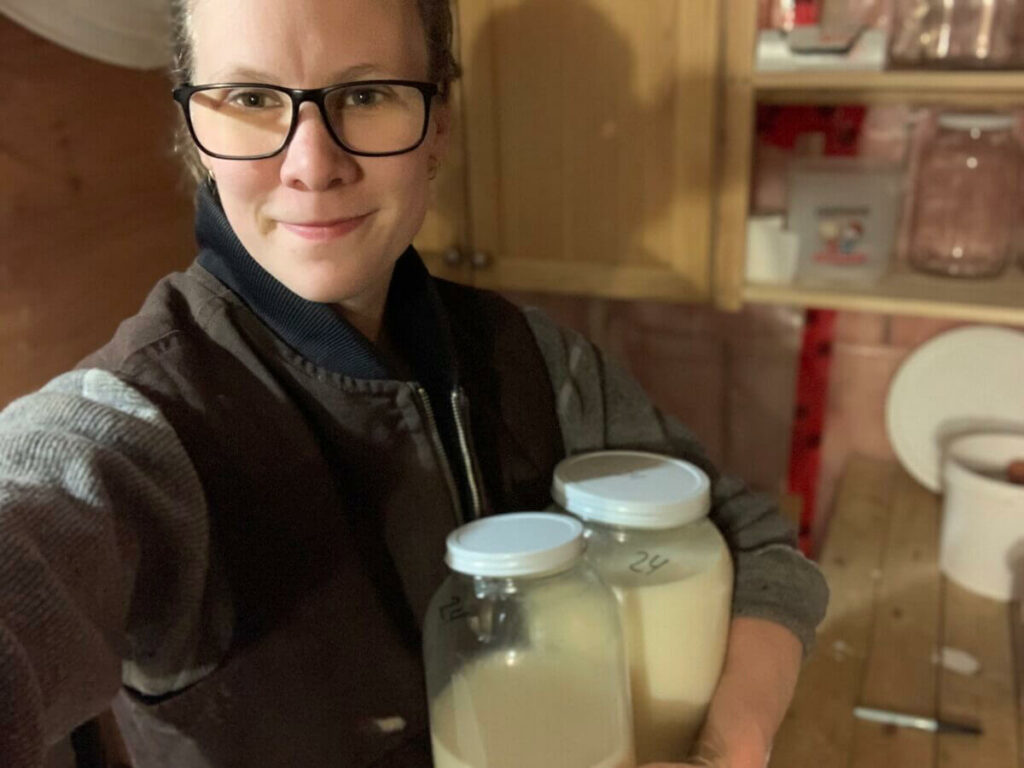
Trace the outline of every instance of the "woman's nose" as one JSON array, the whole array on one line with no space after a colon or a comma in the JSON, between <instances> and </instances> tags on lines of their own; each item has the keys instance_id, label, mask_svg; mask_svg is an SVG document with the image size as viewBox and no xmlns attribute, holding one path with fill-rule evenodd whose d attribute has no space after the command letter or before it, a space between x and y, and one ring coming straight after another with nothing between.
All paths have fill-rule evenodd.
<instances>
[{"instance_id":1,"label":"woman's nose","mask_svg":"<svg viewBox=\"0 0 1024 768\"><path fill-rule=\"evenodd\" d=\"M337 144L330 134L319 110L315 104L308 102L300 106L295 132L289 144L284 150L281 171L282 184L299 190L320 191L336 185L353 183L361 176L361 169L356 158L348 153Z\"/></svg>"}]
</instances>

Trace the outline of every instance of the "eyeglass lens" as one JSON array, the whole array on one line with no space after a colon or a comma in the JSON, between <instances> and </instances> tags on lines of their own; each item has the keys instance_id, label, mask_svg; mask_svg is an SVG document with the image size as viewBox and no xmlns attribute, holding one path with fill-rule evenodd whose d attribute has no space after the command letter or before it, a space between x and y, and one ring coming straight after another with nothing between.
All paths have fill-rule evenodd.
<instances>
[{"instance_id":1,"label":"eyeglass lens","mask_svg":"<svg viewBox=\"0 0 1024 768\"><path fill-rule=\"evenodd\" d=\"M271 154L282 149L290 131L293 114L291 98L287 93L268 88L228 86L200 90L192 94L189 105L192 127L198 141L209 153L242 158ZM346 147L356 152L371 153L395 153L412 149L420 140L424 129L426 109L422 92L413 86L390 84L354 84L330 91L325 96L325 109L331 129Z\"/></svg>"}]
</instances>

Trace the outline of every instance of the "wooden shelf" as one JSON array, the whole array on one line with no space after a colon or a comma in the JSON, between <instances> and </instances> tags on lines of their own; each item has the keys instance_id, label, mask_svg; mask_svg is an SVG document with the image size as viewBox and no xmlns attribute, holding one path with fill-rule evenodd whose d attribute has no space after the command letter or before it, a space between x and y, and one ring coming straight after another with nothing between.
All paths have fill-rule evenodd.
<instances>
[{"instance_id":1,"label":"wooden shelf","mask_svg":"<svg viewBox=\"0 0 1024 768\"><path fill-rule=\"evenodd\" d=\"M893 274L871 287L840 284L779 286L744 283L746 240L751 195L756 103L801 104L898 103L947 105L982 110L1024 106L1024 71L842 70L759 71L756 66L758 35L757 17L751 0L722 0L723 80L714 247L712 263L715 305L723 310L737 310L746 302L952 318L968 321L1024 325L1024 272L1013 267L1003 279L989 281L942 279L904 272Z\"/></svg>"},{"instance_id":2,"label":"wooden shelf","mask_svg":"<svg viewBox=\"0 0 1024 768\"><path fill-rule=\"evenodd\" d=\"M972 322L1024 325L1024 272L1013 266L1003 277L992 280L956 279L929 276L907 271L894 272L872 286L836 283L825 285L775 285L748 283L744 285L742 293L744 301L758 303L959 319Z\"/></svg>"},{"instance_id":3,"label":"wooden shelf","mask_svg":"<svg viewBox=\"0 0 1024 768\"><path fill-rule=\"evenodd\" d=\"M968 106L1006 107L1024 105L1024 71L976 72L896 71L845 71L754 72L752 82L757 100L764 103L808 103L829 104L854 102L875 103L883 102L938 103Z\"/></svg>"}]
</instances>

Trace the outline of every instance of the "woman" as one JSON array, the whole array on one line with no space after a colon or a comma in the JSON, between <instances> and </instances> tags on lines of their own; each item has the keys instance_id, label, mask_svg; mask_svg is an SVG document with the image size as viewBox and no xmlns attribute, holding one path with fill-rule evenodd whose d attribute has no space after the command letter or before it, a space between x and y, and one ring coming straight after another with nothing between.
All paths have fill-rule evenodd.
<instances>
[{"instance_id":1,"label":"woman","mask_svg":"<svg viewBox=\"0 0 1024 768\"><path fill-rule=\"evenodd\" d=\"M546 505L552 468L565 454L608 447L634 447L672 453L708 465L690 435L657 412L634 383L584 340L489 294L431 279L409 244L424 219L429 181L443 157L448 128L446 92L456 70L450 53L451 23L445 0L193 0L179 9L179 100L196 147L192 161L204 177L197 198L198 259L188 271L161 280L138 315L125 322L111 342L72 371L0 413L0 765L38 766L47 745L112 701L137 768L149 766L428 766L430 762L418 632L428 599L443 577L444 538L455 525L479 515ZM730 542L737 568L735 614L725 669L708 718L696 764L760 768L793 691L801 658L825 609L826 591L819 572L793 549L792 535L768 503L708 469L716 479L714 519Z\"/></svg>"}]
</instances>

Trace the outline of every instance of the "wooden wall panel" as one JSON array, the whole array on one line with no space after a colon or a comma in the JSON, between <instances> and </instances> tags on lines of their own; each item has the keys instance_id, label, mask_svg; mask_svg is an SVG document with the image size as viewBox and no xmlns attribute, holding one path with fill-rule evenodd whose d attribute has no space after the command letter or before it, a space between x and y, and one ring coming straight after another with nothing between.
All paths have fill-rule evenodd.
<instances>
[{"instance_id":1,"label":"wooden wall panel","mask_svg":"<svg viewBox=\"0 0 1024 768\"><path fill-rule=\"evenodd\" d=\"M0 117L0 405L43 384L107 340L120 320L134 312L158 277L187 265L194 255L191 195L170 149L175 115L168 79L161 72L138 72L99 63L58 47L0 16Z\"/></svg>"}]
</instances>

